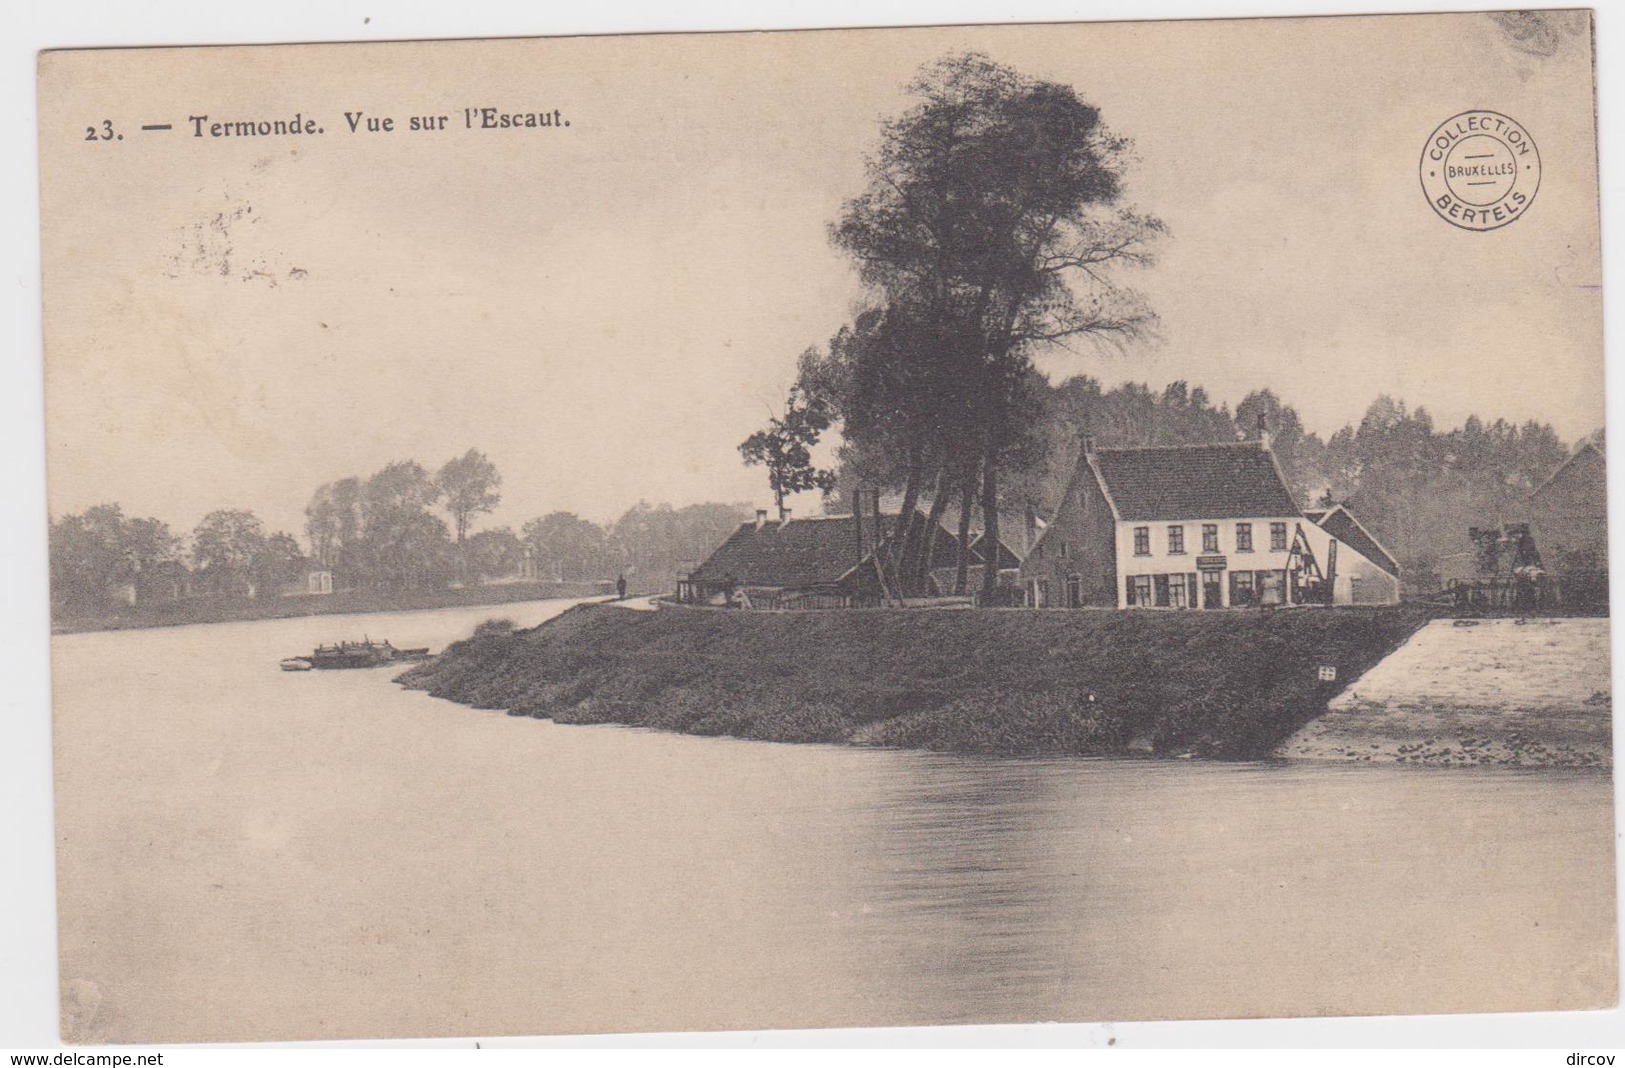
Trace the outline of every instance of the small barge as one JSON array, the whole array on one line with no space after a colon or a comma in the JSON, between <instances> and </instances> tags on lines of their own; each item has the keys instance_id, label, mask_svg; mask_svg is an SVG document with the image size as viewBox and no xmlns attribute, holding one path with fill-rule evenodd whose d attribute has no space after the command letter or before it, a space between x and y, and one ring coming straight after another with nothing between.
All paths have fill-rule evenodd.
<instances>
[{"instance_id":1,"label":"small barge","mask_svg":"<svg viewBox=\"0 0 1625 1068\"><path fill-rule=\"evenodd\" d=\"M311 654L283 659L280 664L283 671L298 671L366 668L424 660L430 656L428 647L400 649L393 646L386 640L378 643L364 638L361 642L341 642L330 645L319 645Z\"/></svg>"}]
</instances>

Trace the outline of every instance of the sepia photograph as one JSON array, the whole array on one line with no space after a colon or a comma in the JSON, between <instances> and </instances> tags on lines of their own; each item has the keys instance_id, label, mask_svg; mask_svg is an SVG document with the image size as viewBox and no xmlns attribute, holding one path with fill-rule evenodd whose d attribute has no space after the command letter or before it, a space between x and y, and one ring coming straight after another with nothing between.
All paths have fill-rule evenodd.
<instances>
[{"instance_id":1,"label":"sepia photograph","mask_svg":"<svg viewBox=\"0 0 1625 1068\"><path fill-rule=\"evenodd\" d=\"M68 1045L222 1043L1558 1012L1619 1004L1599 159L1593 11L1544 10L43 50L36 59L59 1036Z\"/></svg>"}]
</instances>

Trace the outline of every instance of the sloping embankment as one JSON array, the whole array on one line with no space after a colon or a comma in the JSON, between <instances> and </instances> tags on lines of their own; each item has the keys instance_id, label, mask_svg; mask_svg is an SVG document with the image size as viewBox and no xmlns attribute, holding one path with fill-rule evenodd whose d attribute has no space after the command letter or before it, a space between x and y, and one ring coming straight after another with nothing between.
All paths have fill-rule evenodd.
<instances>
[{"instance_id":1,"label":"sloping embankment","mask_svg":"<svg viewBox=\"0 0 1625 1068\"><path fill-rule=\"evenodd\" d=\"M1612 767L1609 620L1605 618L1526 619L1435 620L1331 702L1328 714L1307 725L1281 745L1279 755L1315 759L1354 760L1453 766L1472 765Z\"/></svg>"},{"instance_id":2,"label":"sloping embankment","mask_svg":"<svg viewBox=\"0 0 1625 1068\"><path fill-rule=\"evenodd\" d=\"M1226 757L1259 757L1318 714L1341 685L1319 683L1316 669L1335 665L1340 680L1357 678L1406 640L1426 619L1425 611L1403 607L1204 613L1089 611L852 611L761 613L675 608L651 613L582 605L533 630L476 636L400 676L402 684L466 704L572 723L616 723L689 733L796 742L835 742L988 753L1108 754L1133 750Z\"/></svg>"}]
</instances>

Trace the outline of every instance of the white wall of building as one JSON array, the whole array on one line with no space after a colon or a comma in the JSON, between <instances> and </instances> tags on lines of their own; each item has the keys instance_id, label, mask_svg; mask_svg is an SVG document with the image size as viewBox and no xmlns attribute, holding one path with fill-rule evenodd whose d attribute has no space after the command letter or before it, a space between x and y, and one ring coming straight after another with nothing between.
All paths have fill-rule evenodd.
<instances>
[{"instance_id":1,"label":"white wall of building","mask_svg":"<svg viewBox=\"0 0 1625 1068\"><path fill-rule=\"evenodd\" d=\"M1224 519L1189 520L1181 523L1120 521L1116 525L1116 542L1118 573L1117 594L1119 607L1127 607L1126 579L1138 575L1183 574L1198 572L1197 557L1218 555L1225 557L1225 568L1220 583L1224 605L1229 605L1230 572L1235 571L1283 570L1287 568L1296 524L1313 525L1301 517L1277 516L1246 520ZM1203 527L1209 524L1218 526L1218 549L1216 553L1203 550ZM1240 523L1250 523L1252 532L1252 550L1239 550L1237 528ZM1135 552L1135 530L1142 527L1149 529L1149 554L1141 555ZM1271 549L1271 523L1285 524L1285 549ZM1169 527L1182 527L1184 552L1169 552Z\"/></svg>"}]
</instances>

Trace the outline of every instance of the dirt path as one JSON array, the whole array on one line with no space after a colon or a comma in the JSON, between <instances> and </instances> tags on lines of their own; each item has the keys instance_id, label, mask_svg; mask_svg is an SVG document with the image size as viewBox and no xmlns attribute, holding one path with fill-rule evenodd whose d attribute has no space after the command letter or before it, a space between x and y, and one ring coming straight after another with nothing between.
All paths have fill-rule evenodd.
<instances>
[{"instance_id":1,"label":"dirt path","mask_svg":"<svg viewBox=\"0 0 1625 1068\"><path fill-rule=\"evenodd\" d=\"M634 611L650 612L657 611L659 607L654 603L657 595L631 597L624 599L609 598L601 603L611 607Z\"/></svg>"}]
</instances>

